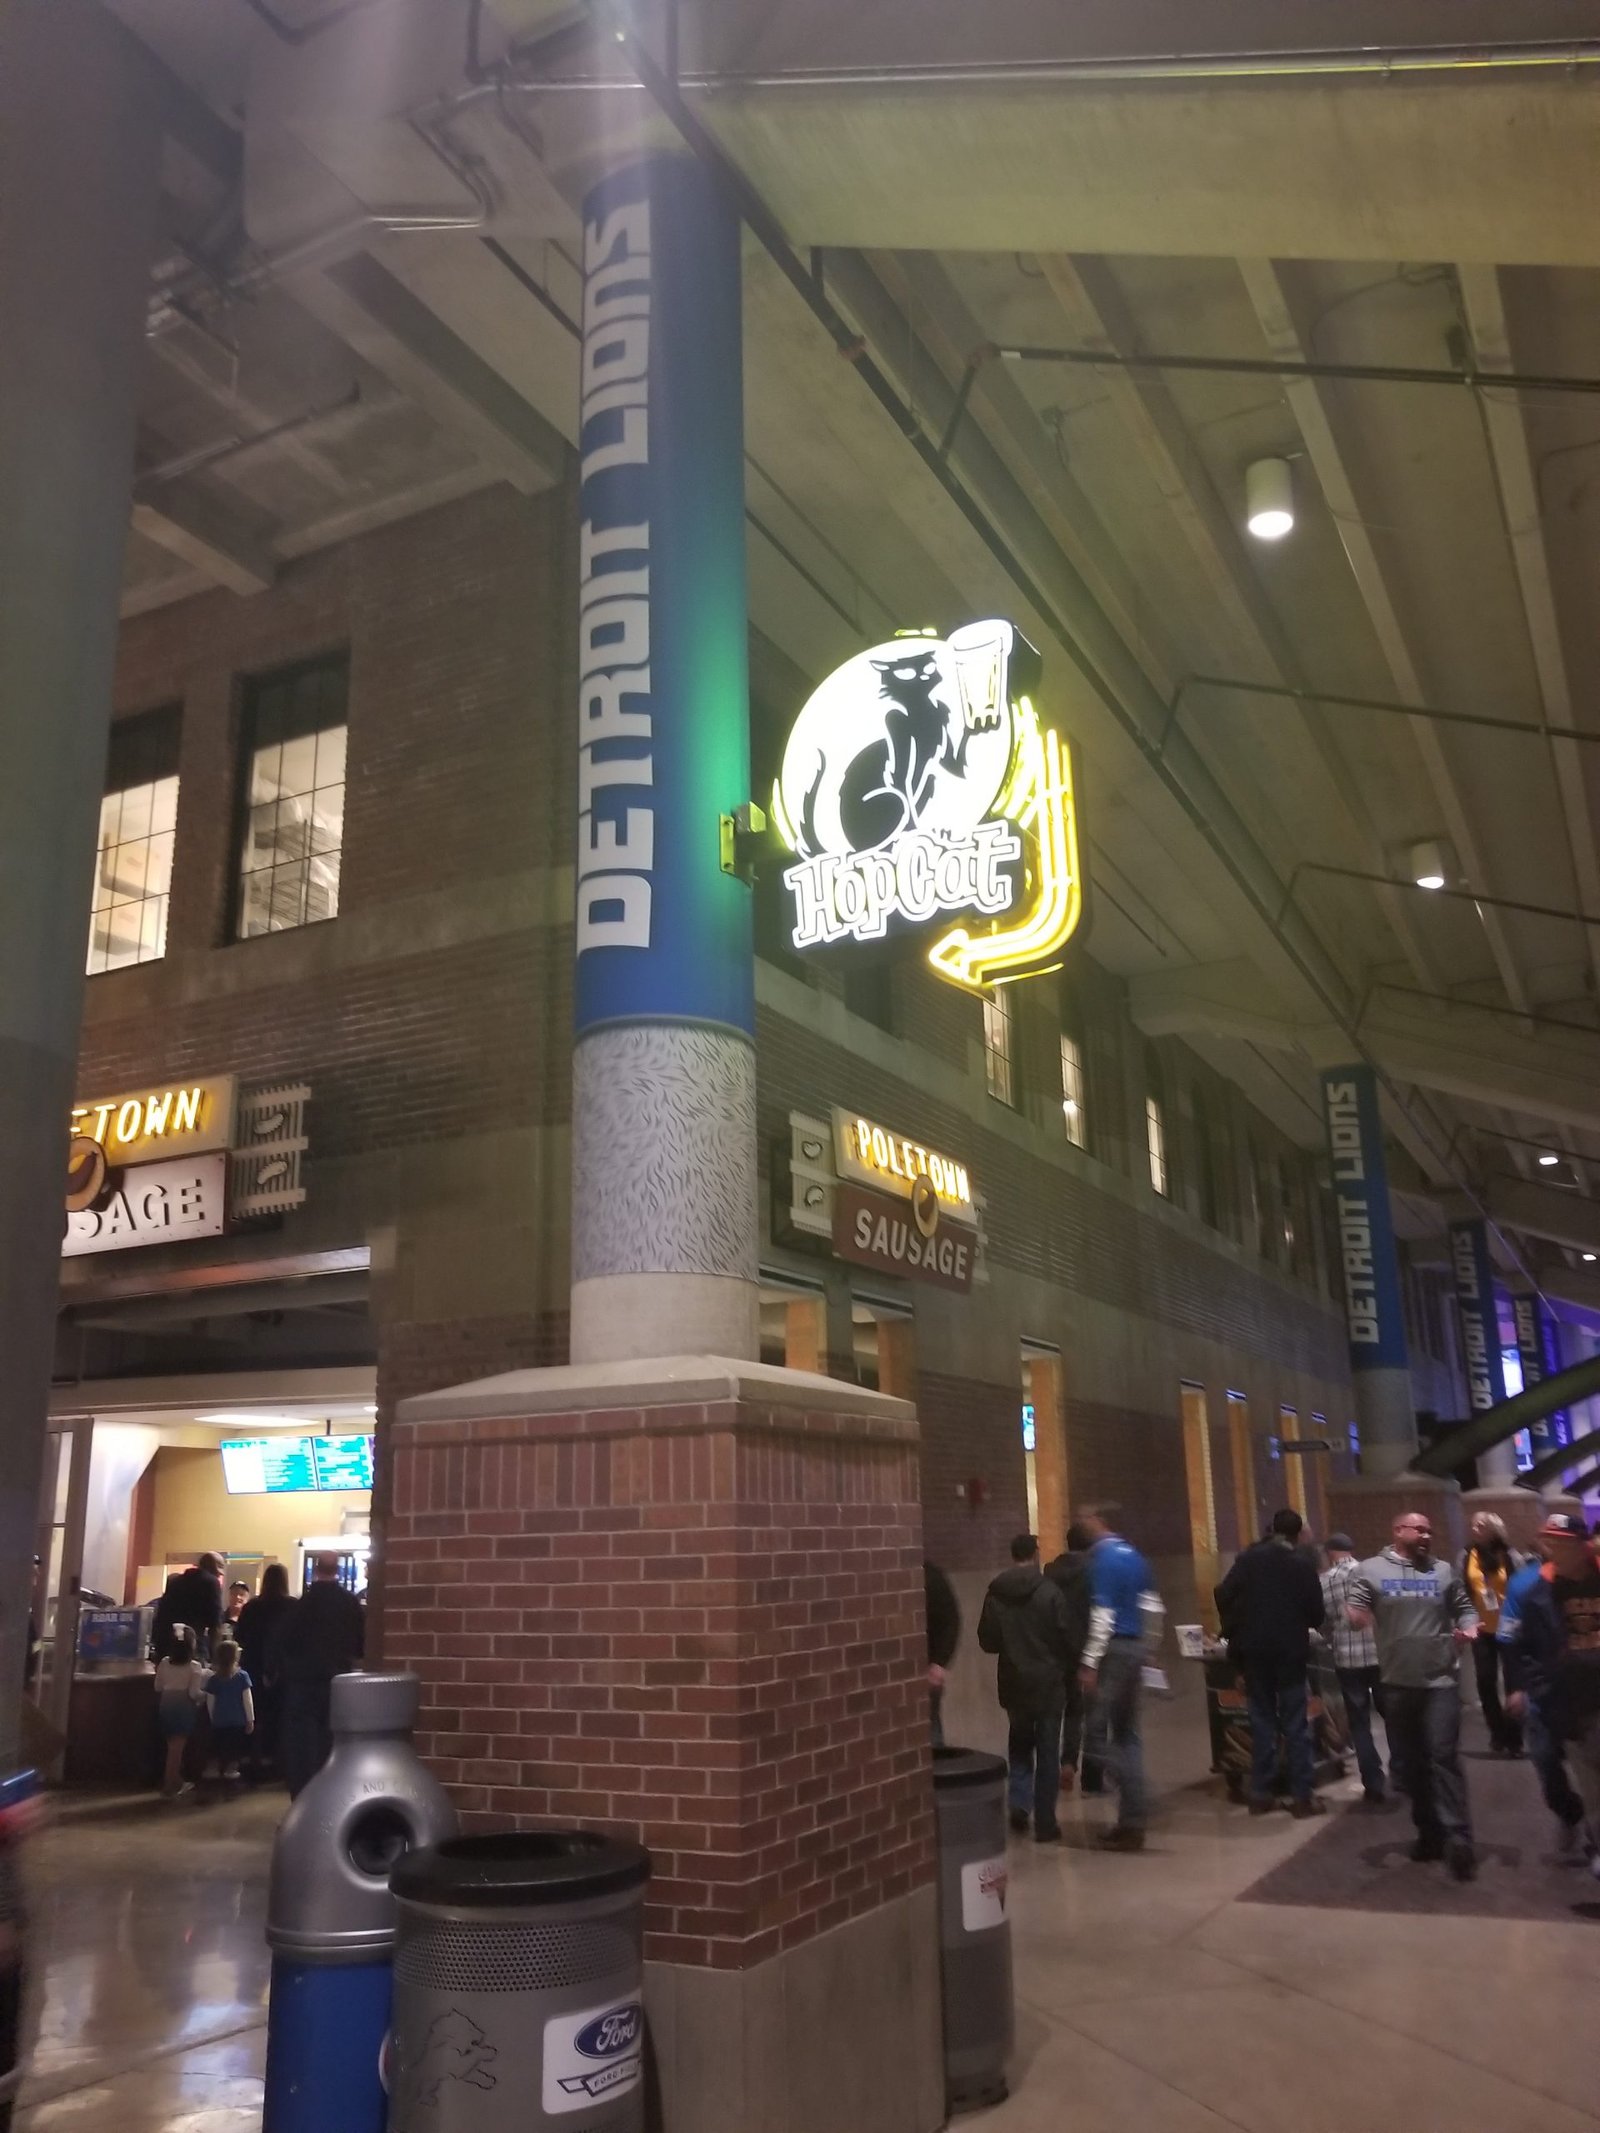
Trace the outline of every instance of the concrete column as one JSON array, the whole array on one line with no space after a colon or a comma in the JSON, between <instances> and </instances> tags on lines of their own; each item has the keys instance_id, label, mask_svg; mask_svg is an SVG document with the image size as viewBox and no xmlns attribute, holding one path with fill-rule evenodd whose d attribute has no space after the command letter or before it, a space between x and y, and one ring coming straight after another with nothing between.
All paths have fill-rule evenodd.
<instances>
[{"instance_id":1,"label":"concrete column","mask_svg":"<svg viewBox=\"0 0 1600 2133\"><path fill-rule=\"evenodd\" d=\"M1370 1066L1354 1065L1327 1069L1322 1077L1324 1111L1338 1221L1349 1348L1364 1473L1370 1479L1404 1472L1416 1451L1417 1443L1397 1257L1387 1181L1376 1079Z\"/></svg>"},{"instance_id":2,"label":"concrete column","mask_svg":"<svg viewBox=\"0 0 1600 2133\"><path fill-rule=\"evenodd\" d=\"M90 0L10 0L0 12L0 763L0 1316L0 1764L14 1744L43 1434L51 1370L64 1204L65 1129L73 1088L132 469L136 396L157 191L159 127L153 89L137 48Z\"/></svg>"},{"instance_id":3,"label":"concrete column","mask_svg":"<svg viewBox=\"0 0 1600 2133\"><path fill-rule=\"evenodd\" d=\"M749 799L739 222L733 207L703 164L676 152L643 154L596 185L585 202L581 444L580 686L574 1093L572 1356L577 1363L703 1352L744 1359L758 1354L753 958L750 891L720 868L719 817Z\"/></svg>"},{"instance_id":4,"label":"concrete column","mask_svg":"<svg viewBox=\"0 0 1600 2133\"><path fill-rule=\"evenodd\" d=\"M1506 1397L1492 1269L1485 1222L1480 1218L1457 1218L1450 1222L1451 1261L1462 1334L1470 1413L1475 1417L1503 1403ZM1515 1449L1509 1438L1477 1459L1479 1482L1486 1489L1505 1489L1516 1485Z\"/></svg>"}]
</instances>

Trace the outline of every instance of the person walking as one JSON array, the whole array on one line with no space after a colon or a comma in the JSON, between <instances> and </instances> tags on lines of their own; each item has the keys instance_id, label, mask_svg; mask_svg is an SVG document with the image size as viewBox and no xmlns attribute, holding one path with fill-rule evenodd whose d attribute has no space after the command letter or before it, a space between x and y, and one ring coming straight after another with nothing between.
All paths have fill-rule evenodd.
<instances>
[{"instance_id":1,"label":"person walking","mask_svg":"<svg viewBox=\"0 0 1600 2133\"><path fill-rule=\"evenodd\" d=\"M1098 1841L1104 1849L1140 1851L1145 1845L1148 1802L1140 1726L1142 1671L1146 1654L1159 1637L1165 1611L1144 1557L1120 1534L1121 1510L1109 1502L1080 1510L1079 1519L1089 1539L1090 1628L1079 1677L1089 1705L1084 1759L1105 1765L1118 1789L1118 1815L1115 1827L1101 1832Z\"/></svg>"},{"instance_id":2,"label":"person walking","mask_svg":"<svg viewBox=\"0 0 1600 2133\"><path fill-rule=\"evenodd\" d=\"M1091 1538L1085 1527L1075 1521L1067 1527L1065 1551L1045 1566L1044 1574L1062 1590L1071 1618L1071 1635L1075 1650L1080 1655L1087 1644L1090 1614L1089 1557ZM1070 1794L1075 1783L1084 1742L1086 1702L1077 1661L1068 1672L1062 1729L1060 1790ZM1092 1770L1098 1780L1099 1772L1085 1761L1085 1789L1102 1790L1102 1782L1087 1785Z\"/></svg>"},{"instance_id":3,"label":"person walking","mask_svg":"<svg viewBox=\"0 0 1600 2133\"><path fill-rule=\"evenodd\" d=\"M286 1782L293 1800L327 1760L331 1747L330 1708L332 1679L354 1669L364 1649L364 1608L340 1583L338 1556L327 1552L314 1558L313 1581L285 1623L279 1645L284 1686L283 1751Z\"/></svg>"},{"instance_id":4,"label":"person walking","mask_svg":"<svg viewBox=\"0 0 1600 2133\"><path fill-rule=\"evenodd\" d=\"M1583 1517L1575 1512L1551 1511L1539 1534L1550 1556L1550 1575L1532 1584L1522 1596L1518 1634L1505 1644L1511 1707L1516 1714L1536 1711L1548 1736L1562 1745L1583 1811L1582 1843L1591 1873L1600 1880L1600 1574Z\"/></svg>"},{"instance_id":5,"label":"person walking","mask_svg":"<svg viewBox=\"0 0 1600 2133\"><path fill-rule=\"evenodd\" d=\"M1274 1806L1280 1732L1285 1743L1292 1814L1299 1820L1327 1812L1314 1793L1314 1757L1310 1727L1307 1677L1310 1633L1323 1625L1325 1606L1318 1572L1300 1544L1303 1521L1296 1511L1284 1507L1274 1514L1268 1538L1241 1551L1214 1593L1230 1658L1243 1674L1251 1735L1252 1761L1248 1803L1251 1814L1267 1814Z\"/></svg>"},{"instance_id":6,"label":"person walking","mask_svg":"<svg viewBox=\"0 0 1600 2133\"><path fill-rule=\"evenodd\" d=\"M281 1753L283 1689L281 1669L281 1644L284 1628L297 1603L290 1594L287 1567L276 1562L266 1565L259 1594L247 1602L238 1619L237 1634L243 1667L250 1677L255 1707L255 1727L249 1741L248 1768L253 1783L262 1780L278 1763Z\"/></svg>"},{"instance_id":7,"label":"person walking","mask_svg":"<svg viewBox=\"0 0 1600 2133\"><path fill-rule=\"evenodd\" d=\"M923 1563L931 1736L934 1747L943 1747L942 1705L948 1670L958 1645L961 1627L960 1609L951 1581L941 1567L926 1559Z\"/></svg>"},{"instance_id":8,"label":"person walking","mask_svg":"<svg viewBox=\"0 0 1600 2133\"><path fill-rule=\"evenodd\" d=\"M1331 1651L1347 1723L1367 1806L1381 1806L1387 1797L1383 1759L1372 1734L1374 1709L1382 1716L1381 1689L1376 1640L1371 1628L1357 1628L1348 1618L1351 1588L1359 1568L1350 1536L1337 1531L1329 1535L1326 1547L1330 1563L1320 1579L1325 1613L1323 1636Z\"/></svg>"},{"instance_id":9,"label":"person walking","mask_svg":"<svg viewBox=\"0 0 1600 2133\"><path fill-rule=\"evenodd\" d=\"M979 1648L998 1657L997 1694L1008 1720L1009 1806L1012 1830L1027 1830L1030 1806L1036 1842L1060 1842L1058 1807L1060 1742L1068 1671L1077 1664L1080 1648L1072 1643L1070 1613L1060 1588L1040 1572L1037 1536L1026 1532L1010 1543L1011 1567L997 1574L987 1590L978 1626Z\"/></svg>"},{"instance_id":10,"label":"person walking","mask_svg":"<svg viewBox=\"0 0 1600 2133\"><path fill-rule=\"evenodd\" d=\"M1390 1546L1360 1565L1351 1584L1348 1618L1354 1627L1375 1629L1385 1721L1392 1749L1398 1749L1417 1833L1410 1855L1417 1863L1445 1858L1453 1878L1465 1882L1475 1878L1476 1866L1467 1789L1459 1751L1460 1717L1459 1650L1477 1634L1478 1614L1459 1572L1433 1555L1431 1519L1424 1512L1405 1511L1394 1519Z\"/></svg>"},{"instance_id":11,"label":"person walking","mask_svg":"<svg viewBox=\"0 0 1600 2133\"><path fill-rule=\"evenodd\" d=\"M1521 1708L1527 1756L1536 1773L1544 1802L1558 1824L1558 1854L1562 1859L1576 1862L1583 1854L1585 1816L1582 1800L1574 1787L1566 1763L1564 1741L1548 1729L1538 1704L1529 1699ZM1505 1649L1520 1642L1523 1609L1529 1595L1539 1584L1554 1578L1554 1567L1542 1538L1535 1554L1509 1581L1500 1614L1496 1640L1501 1644L1509 1705L1514 1678L1515 1654Z\"/></svg>"},{"instance_id":12,"label":"person walking","mask_svg":"<svg viewBox=\"0 0 1600 2133\"><path fill-rule=\"evenodd\" d=\"M1504 1522L1493 1513L1480 1511L1473 1519L1469 1541L1460 1568L1478 1617L1478 1634L1473 1643L1473 1661L1479 1702L1490 1736L1491 1752L1516 1757L1523 1753L1523 1728L1503 1707L1500 1690L1502 1654L1496 1635L1510 1579L1525 1565L1525 1557L1511 1548Z\"/></svg>"}]
</instances>

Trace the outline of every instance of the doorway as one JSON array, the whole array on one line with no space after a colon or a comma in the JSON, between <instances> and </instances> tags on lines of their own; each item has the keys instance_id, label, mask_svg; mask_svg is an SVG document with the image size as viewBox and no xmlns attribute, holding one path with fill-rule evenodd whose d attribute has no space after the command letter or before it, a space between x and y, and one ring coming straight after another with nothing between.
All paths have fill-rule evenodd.
<instances>
[{"instance_id":1,"label":"doorway","mask_svg":"<svg viewBox=\"0 0 1600 2133\"><path fill-rule=\"evenodd\" d=\"M1064 1551L1071 1499L1064 1417L1063 1371L1060 1351L1044 1344L1025 1342L1022 1349L1021 1374L1023 1399L1022 1428L1028 1499L1029 1529L1039 1536L1041 1559L1048 1562Z\"/></svg>"},{"instance_id":2,"label":"doorway","mask_svg":"<svg viewBox=\"0 0 1600 2133\"><path fill-rule=\"evenodd\" d=\"M1183 1381L1180 1386L1180 1408L1190 1541L1197 1596L1203 1613L1210 1620L1213 1610L1212 1594L1220 1573L1215 1495L1206 1388L1197 1382Z\"/></svg>"},{"instance_id":3,"label":"doorway","mask_svg":"<svg viewBox=\"0 0 1600 2133\"><path fill-rule=\"evenodd\" d=\"M1231 1390L1226 1395L1227 1418L1235 1527L1233 1546L1237 1552L1250 1545L1260 1532L1263 1521L1263 1508L1258 1489L1248 1398L1244 1394Z\"/></svg>"}]
</instances>

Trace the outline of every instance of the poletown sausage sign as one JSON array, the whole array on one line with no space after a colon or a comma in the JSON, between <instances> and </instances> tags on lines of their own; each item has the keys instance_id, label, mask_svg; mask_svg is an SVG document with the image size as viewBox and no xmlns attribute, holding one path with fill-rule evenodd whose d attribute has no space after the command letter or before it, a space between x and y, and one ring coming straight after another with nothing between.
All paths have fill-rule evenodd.
<instances>
[{"instance_id":1,"label":"poletown sausage sign","mask_svg":"<svg viewBox=\"0 0 1600 2133\"><path fill-rule=\"evenodd\" d=\"M921 1178L907 1197L890 1196L842 1179L834 1192L833 1247L836 1255L855 1263L964 1294L971 1289L976 1253L977 1233L971 1225L951 1220L927 1178Z\"/></svg>"}]
</instances>

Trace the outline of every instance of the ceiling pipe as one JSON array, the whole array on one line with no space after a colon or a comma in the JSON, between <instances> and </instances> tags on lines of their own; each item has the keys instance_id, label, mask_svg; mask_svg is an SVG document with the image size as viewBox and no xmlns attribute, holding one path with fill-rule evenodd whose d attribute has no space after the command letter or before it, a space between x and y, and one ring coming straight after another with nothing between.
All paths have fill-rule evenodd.
<instances>
[{"instance_id":1,"label":"ceiling pipe","mask_svg":"<svg viewBox=\"0 0 1600 2133\"><path fill-rule=\"evenodd\" d=\"M1168 727L1177 720L1186 697L1196 690L1289 700L1297 704L1366 710L1382 714L1505 733L1519 738L1552 739L1600 745L1600 731L1563 727L1488 714L1448 710L1389 699L1195 672L1182 677L1168 705Z\"/></svg>"},{"instance_id":2,"label":"ceiling pipe","mask_svg":"<svg viewBox=\"0 0 1600 2133\"><path fill-rule=\"evenodd\" d=\"M1513 391L1600 396L1600 377L1395 365L1370 365L1332 361L1153 353L1121 354L1100 349L1068 346L996 345L991 356L1004 361L1132 371L1156 371L1454 388L1475 391L1496 387Z\"/></svg>"},{"instance_id":3,"label":"ceiling pipe","mask_svg":"<svg viewBox=\"0 0 1600 2133\"><path fill-rule=\"evenodd\" d=\"M762 74L732 70L687 70L677 77L682 88L721 95L758 91L1067 85L1370 77L1539 70L1571 73L1600 65L1600 38L1537 43L1337 50L1303 53L1171 54L1035 61L798 68ZM633 84L614 76L587 74L558 77L532 85L541 90L605 91L623 87L650 87L645 78Z\"/></svg>"}]
</instances>

